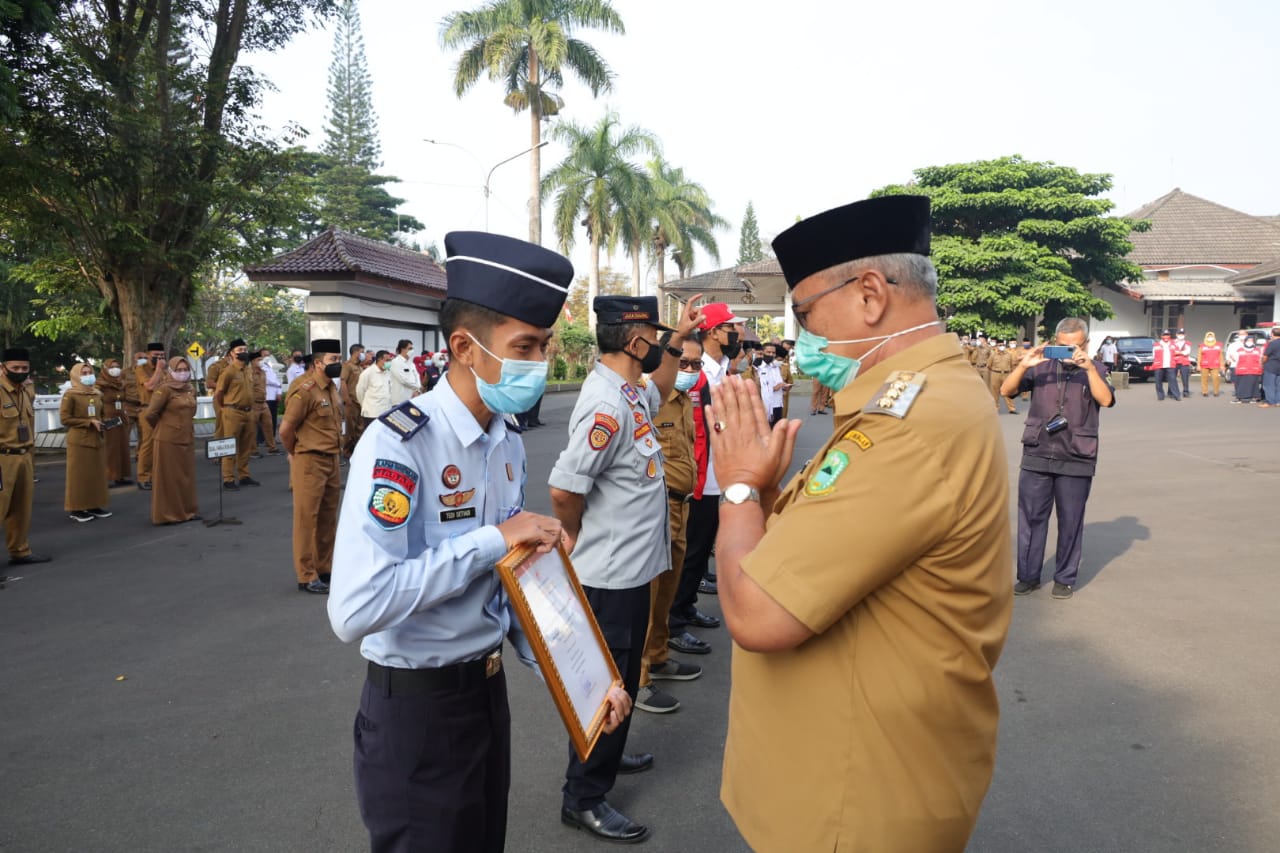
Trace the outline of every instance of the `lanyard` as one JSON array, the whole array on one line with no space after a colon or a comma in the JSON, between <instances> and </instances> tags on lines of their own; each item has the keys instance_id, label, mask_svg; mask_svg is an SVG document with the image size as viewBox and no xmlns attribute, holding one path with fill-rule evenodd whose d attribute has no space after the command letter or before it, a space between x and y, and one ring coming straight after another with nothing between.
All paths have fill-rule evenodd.
<instances>
[{"instance_id":1,"label":"lanyard","mask_svg":"<svg viewBox=\"0 0 1280 853\"><path fill-rule=\"evenodd\" d=\"M19 399L15 402L12 392L4 386L0 385L0 391L1 389L10 402L15 404L18 410L19 426L27 426L23 421L24 409L22 402L25 397L21 387L18 389Z\"/></svg>"}]
</instances>

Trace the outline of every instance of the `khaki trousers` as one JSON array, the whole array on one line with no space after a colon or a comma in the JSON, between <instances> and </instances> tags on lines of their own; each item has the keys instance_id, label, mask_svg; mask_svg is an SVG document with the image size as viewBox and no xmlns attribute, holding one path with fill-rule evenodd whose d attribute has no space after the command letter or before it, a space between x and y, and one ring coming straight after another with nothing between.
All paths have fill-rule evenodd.
<instances>
[{"instance_id":1,"label":"khaki trousers","mask_svg":"<svg viewBox=\"0 0 1280 853\"><path fill-rule=\"evenodd\" d=\"M11 557L28 556L31 552L28 539L31 520L34 491L34 460L32 450L23 455L0 455L0 515L5 521L7 549Z\"/></svg>"},{"instance_id":2,"label":"khaki trousers","mask_svg":"<svg viewBox=\"0 0 1280 853\"><path fill-rule=\"evenodd\" d=\"M1001 386L1008 375L1008 372L994 372L987 370L988 385L989 389L994 399L997 410L999 410L1000 400L1003 399L1009 412L1016 412L1016 406L1011 398L1005 397L1000 393Z\"/></svg>"},{"instance_id":3,"label":"khaki trousers","mask_svg":"<svg viewBox=\"0 0 1280 853\"><path fill-rule=\"evenodd\" d=\"M650 683L649 667L664 664L668 657L669 624L667 619L678 588L687 544L686 533L689 505L686 501L669 496L668 500L671 547L671 567L650 581L650 615L644 653L641 664L640 687Z\"/></svg>"},{"instance_id":4,"label":"khaki trousers","mask_svg":"<svg viewBox=\"0 0 1280 853\"><path fill-rule=\"evenodd\" d=\"M1202 396L1206 396L1209 394L1210 376L1213 396L1218 396L1220 392L1221 371L1217 369L1201 369L1200 374L1200 381Z\"/></svg>"},{"instance_id":5,"label":"khaki trousers","mask_svg":"<svg viewBox=\"0 0 1280 853\"><path fill-rule=\"evenodd\" d=\"M221 473L224 482L231 482L250 477L249 460L255 441L254 429L256 424L250 413L223 406L223 427L219 438L235 438L237 442L237 454L233 457L224 457L221 462Z\"/></svg>"},{"instance_id":6,"label":"khaki trousers","mask_svg":"<svg viewBox=\"0 0 1280 853\"><path fill-rule=\"evenodd\" d=\"M346 410L344 417L346 430L342 440L343 453L350 457L363 431L362 420L358 404L349 404Z\"/></svg>"},{"instance_id":7,"label":"khaki trousers","mask_svg":"<svg viewBox=\"0 0 1280 853\"><path fill-rule=\"evenodd\" d=\"M340 495L339 455L299 452L293 455L290 465L290 477L293 499L293 556L298 583L308 583L322 576L327 579L332 569Z\"/></svg>"},{"instance_id":8,"label":"khaki trousers","mask_svg":"<svg viewBox=\"0 0 1280 853\"><path fill-rule=\"evenodd\" d=\"M150 483L152 479L153 439L153 428L144 416L138 419L139 438L137 453L137 483Z\"/></svg>"},{"instance_id":9,"label":"khaki trousers","mask_svg":"<svg viewBox=\"0 0 1280 853\"><path fill-rule=\"evenodd\" d=\"M265 438L265 443L269 450L274 451L278 449L274 432L274 426L269 409L269 403L263 403L255 403L253 407L252 420L254 428L252 432L253 440L253 451L256 452L257 446L256 432L260 428Z\"/></svg>"}]
</instances>

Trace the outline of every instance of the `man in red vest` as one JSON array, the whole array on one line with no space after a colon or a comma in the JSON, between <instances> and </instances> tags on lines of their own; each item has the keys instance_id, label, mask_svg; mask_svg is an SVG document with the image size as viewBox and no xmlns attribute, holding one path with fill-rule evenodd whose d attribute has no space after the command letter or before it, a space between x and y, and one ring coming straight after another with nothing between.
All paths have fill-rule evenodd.
<instances>
[{"instance_id":1,"label":"man in red vest","mask_svg":"<svg viewBox=\"0 0 1280 853\"><path fill-rule=\"evenodd\" d=\"M1214 333L1210 331L1205 336L1199 350L1198 359L1202 396L1208 396L1211 383L1214 397L1220 396L1220 386L1223 350L1221 343L1217 341Z\"/></svg>"},{"instance_id":2,"label":"man in red vest","mask_svg":"<svg viewBox=\"0 0 1280 853\"><path fill-rule=\"evenodd\" d=\"M1189 386L1191 367L1191 345L1186 341L1185 329L1178 329L1174 345L1175 353L1176 371L1181 387L1181 393L1184 398L1189 398L1191 394Z\"/></svg>"},{"instance_id":3,"label":"man in red vest","mask_svg":"<svg viewBox=\"0 0 1280 853\"><path fill-rule=\"evenodd\" d=\"M1181 399L1177 381L1177 349L1174 343L1171 330L1166 329L1161 332L1160 340L1154 343L1153 352L1153 364L1155 375L1155 388L1158 400L1163 401L1165 397L1165 385L1167 385L1169 395L1176 401Z\"/></svg>"}]
</instances>

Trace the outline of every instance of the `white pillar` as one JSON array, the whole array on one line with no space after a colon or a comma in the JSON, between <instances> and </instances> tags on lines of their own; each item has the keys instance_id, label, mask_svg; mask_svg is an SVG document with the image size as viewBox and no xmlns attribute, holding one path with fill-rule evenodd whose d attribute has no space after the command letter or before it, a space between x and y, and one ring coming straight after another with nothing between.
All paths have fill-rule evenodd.
<instances>
[{"instance_id":1,"label":"white pillar","mask_svg":"<svg viewBox=\"0 0 1280 853\"><path fill-rule=\"evenodd\" d=\"M784 283L784 339L789 340L795 340L797 335L795 320L792 310L793 301L792 297L791 288Z\"/></svg>"},{"instance_id":2,"label":"white pillar","mask_svg":"<svg viewBox=\"0 0 1280 853\"><path fill-rule=\"evenodd\" d=\"M1276 322L1280 322L1280 276L1278 276L1271 281L1274 287L1273 300L1273 307L1272 320Z\"/></svg>"}]
</instances>

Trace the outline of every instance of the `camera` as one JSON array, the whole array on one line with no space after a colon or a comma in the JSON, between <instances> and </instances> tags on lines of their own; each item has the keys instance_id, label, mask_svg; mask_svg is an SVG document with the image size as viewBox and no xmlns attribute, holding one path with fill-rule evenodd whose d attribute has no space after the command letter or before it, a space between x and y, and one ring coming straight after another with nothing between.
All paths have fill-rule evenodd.
<instances>
[{"instance_id":1,"label":"camera","mask_svg":"<svg viewBox=\"0 0 1280 853\"><path fill-rule=\"evenodd\" d=\"M1051 435L1066 429L1068 425L1068 420L1061 414L1059 414L1046 423L1045 428L1046 432Z\"/></svg>"}]
</instances>

